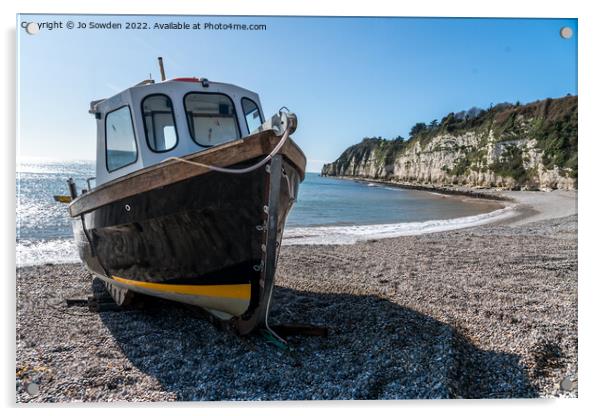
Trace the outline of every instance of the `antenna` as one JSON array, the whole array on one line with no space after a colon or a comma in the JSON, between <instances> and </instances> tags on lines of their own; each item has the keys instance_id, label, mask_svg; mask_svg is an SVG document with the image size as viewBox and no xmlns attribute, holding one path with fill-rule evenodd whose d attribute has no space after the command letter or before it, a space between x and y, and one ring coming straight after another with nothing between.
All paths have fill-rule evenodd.
<instances>
[{"instance_id":1,"label":"antenna","mask_svg":"<svg viewBox=\"0 0 602 416\"><path fill-rule=\"evenodd\" d=\"M165 72L163 63L163 59L162 57L158 57L158 61L161 75L161 80L164 81L166 80Z\"/></svg>"}]
</instances>

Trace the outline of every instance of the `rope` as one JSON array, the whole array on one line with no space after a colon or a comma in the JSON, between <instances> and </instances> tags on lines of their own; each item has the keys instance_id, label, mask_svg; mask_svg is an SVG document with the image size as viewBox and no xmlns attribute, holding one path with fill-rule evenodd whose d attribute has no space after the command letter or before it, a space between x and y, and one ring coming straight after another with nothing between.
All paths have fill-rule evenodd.
<instances>
[{"instance_id":1,"label":"rope","mask_svg":"<svg viewBox=\"0 0 602 416\"><path fill-rule=\"evenodd\" d=\"M281 337L269 326L268 319L270 308L271 299L272 297L274 284L272 284L268 296L266 308L265 321L265 327L268 332L276 339L286 346L288 345L287 341L285 340ZM278 257L279 251L279 247L277 248L278 252L276 256L277 257Z\"/></svg>"},{"instance_id":2,"label":"rope","mask_svg":"<svg viewBox=\"0 0 602 416\"><path fill-rule=\"evenodd\" d=\"M274 345L278 348L284 351L290 351L291 349L286 342L271 330L261 330L260 332L263 336L266 341Z\"/></svg>"},{"instance_id":3,"label":"rope","mask_svg":"<svg viewBox=\"0 0 602 416\"><path fill-rule=\"evenodd\" d=\"M190 164L196 166L207 168L214 171L225 173L237 174L241 174L248 173L264 165L272 159L282 148L289 137L290 127L287 127L282 137L278 143L274 148L270 154L260 161L253 165L249 167L239 169L231 168L227 168L211 165L206 164L185 159L178 157L170 157L165 159L164 161L174 160Z\"/></svg>"}]
</instances>

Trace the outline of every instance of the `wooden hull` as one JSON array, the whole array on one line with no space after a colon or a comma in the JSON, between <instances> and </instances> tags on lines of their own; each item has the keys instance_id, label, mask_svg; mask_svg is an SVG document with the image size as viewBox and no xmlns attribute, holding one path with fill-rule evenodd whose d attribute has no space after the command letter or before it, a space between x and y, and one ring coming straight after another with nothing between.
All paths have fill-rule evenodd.
<instances>
[{"instance_id":1,"label":"wooden hull","mask_svg":"<svg viewBox=\"0 0 602 416\"><path fill-rule=\"evenodd\" d=\"M283 147L283 154L277 156L268 166L278 161L280 168L276 175L264 166L246 174L230 174L206 170L181 178L176 175L171 181L164 165L149 169L149 175L160 175L168 181L158 188L153 181L130 195L102 204L73 217L74 234L80 257L89 269L110 285L125 290L160 297L203 307L221 318L231 318L238 332L247 333L257 326L267 313L266 297L271 293L277 251L286 219L303 178L305 161L286 154ZM244 151L254 144L245 141L252 139L266 139L252 136L240 142L237 163L221 165L238 168L252 165L266 155L260 155L242 161L250 153ZM83 206L81 199L98 197L95 190L76 199ZM129 189L127 182L133 179L127 177L117 185L122 189ZM202 168L185 164L188 171ZM269 217L270 209L275 214L271 225ZM104 185L101 190L111 191L111 186ZM197 161L203 160L204 154L199 152ZM261 152L269 153L269 148Z\"/></svg>"}]
</instances>

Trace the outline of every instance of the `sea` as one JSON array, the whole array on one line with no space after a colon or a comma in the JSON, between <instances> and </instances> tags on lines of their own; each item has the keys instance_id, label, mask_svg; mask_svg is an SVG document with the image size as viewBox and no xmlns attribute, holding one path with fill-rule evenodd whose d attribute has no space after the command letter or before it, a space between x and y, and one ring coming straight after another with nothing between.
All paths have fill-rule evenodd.
<instances>
[{"instance_id":1,"label":"sea","mask_svg":"<svg viewBox=\"0 0 602 416\"><path fill-rule=\"evenodd\" d=\"M512 206L502 207L497 203L424 191L410 190L380 184L321 176L317 173L307 173L304 182L300 185L297 201L287 219L282 245L309 244L351 244L359 241L449 230L482 224L511 214ZM67 205L54 201L53 195L68 195L66 180L72 177L80 190L86 186L86 179L95 176L93 161L67 161L23 160L17 165L16 182L17 201L16 224L16 261L18 267L51 263L69 263L79 261L73 240Z\"/></svg>"}]
</instances>

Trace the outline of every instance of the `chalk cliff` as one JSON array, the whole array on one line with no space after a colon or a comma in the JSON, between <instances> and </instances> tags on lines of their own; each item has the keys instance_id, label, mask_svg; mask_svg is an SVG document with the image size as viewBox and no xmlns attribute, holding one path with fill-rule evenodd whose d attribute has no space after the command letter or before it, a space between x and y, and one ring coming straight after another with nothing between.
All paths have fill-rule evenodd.
<instances>
[{"instance_id":1,"label":"chalk cliff","mask_svg":"<svg viewBox=\"0 0 602 416\"><path fill-rule=\"evenodd\" d=\"M409 141L402 138L391 140L379 138L366 138L361 142L346 149L336 161L323 166L322 176L341 176L378 179L422 185L446 186L453 185L476 187L515 189L577 189L577 126L578 100L575 95L561 98L541 100L525 105L503 103L484 110L475 108L457 113L451 113L441 120L434 120L430 124L418 123L413 127Z\"/></svg>"}]
</instances>

